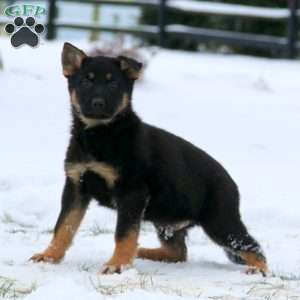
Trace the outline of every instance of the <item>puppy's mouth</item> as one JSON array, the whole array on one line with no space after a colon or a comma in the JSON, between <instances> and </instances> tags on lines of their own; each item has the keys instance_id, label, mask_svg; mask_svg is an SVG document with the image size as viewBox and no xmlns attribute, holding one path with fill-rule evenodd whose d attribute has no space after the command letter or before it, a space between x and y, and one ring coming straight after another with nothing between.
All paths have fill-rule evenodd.
<instances>
[{"instance_id":1,"label":"puppy's mouth","mask_svg":"<svg viewBox=\"0 0 300 300\"><path fill-rule=\"evenodd\" d=\"M111 114L105 113L100 113L88 112L86 113L82 113L82 115L86 118L94 119L99 120L108 119L112 118Z\"/></svg>"}]
</instances>

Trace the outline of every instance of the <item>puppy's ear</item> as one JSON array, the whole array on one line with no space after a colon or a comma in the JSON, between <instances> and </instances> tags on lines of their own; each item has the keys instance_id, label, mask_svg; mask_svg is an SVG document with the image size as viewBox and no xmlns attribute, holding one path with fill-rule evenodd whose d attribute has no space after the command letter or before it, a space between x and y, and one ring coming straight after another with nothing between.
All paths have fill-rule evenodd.
<instances>
[{"instance_id":1,"label":"puppy's ear","mask_svg":"<svg viewBox=\"0 0 300 300\"><path fill-rule=\"evenodd\" d=\"M143 64L133 59L123 56L118 56L117 60L118 59L120 63L120 67L122 71L126 73L126 74L130 79L135 80L139 78L142 68Z\"/></svg>"},{"instance_id":2,"label":"puppy's ear","mask_svg":"<svg viewBox=\"0 0 300 300\"><path fill-rule=\"evenodd\" d=\"M87 57L85 53L81 50L69 43L65 43L63 48L62 57L63 74L67 77L73 75L81 66L82 62L85 57Z\"/></svg>"}]
</instances>

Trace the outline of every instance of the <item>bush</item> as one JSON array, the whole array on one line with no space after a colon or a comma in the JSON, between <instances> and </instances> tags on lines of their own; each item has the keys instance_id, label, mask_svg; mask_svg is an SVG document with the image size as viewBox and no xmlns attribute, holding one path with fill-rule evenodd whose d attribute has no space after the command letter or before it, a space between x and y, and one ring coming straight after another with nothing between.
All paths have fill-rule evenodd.
<instances>
[{"instance_id":1,"label":"bush","mask_svg":"<svg viewBox=\"0 0 300 300\"><path fill-rule=\"evenodd\" d=\"M180 24L195 27L199 27L224 30L248 33L263 34L267 35L282 36L286 35L286 26L285 22L254 19L237 18L225 16L203 15L199 16L199 15L177 12L173 11L169 11L167 15L167 24ZM167 38L166 43L166 48L190 50L197 50L199 46L199 43L194 41L183 41L182 39L174 38ZM158 13L157 8L145 8L142 12L140 23L142 24L157 25ZM251 1L251 6L274 7L286 7L287 5L286 0L255 0ZM246 47L232 47L231 50L237 53L264 55L271 55L266 51L256 50ZM211 2L218 2L236 4L241 4L245 5L249 4L249 0L221 0ZM205 46L210 49L214 49L218 46L214 43L206 43ZM158 43L153 39L148 39L149 43L153 44Z\"/></svg>"}]
</instances>

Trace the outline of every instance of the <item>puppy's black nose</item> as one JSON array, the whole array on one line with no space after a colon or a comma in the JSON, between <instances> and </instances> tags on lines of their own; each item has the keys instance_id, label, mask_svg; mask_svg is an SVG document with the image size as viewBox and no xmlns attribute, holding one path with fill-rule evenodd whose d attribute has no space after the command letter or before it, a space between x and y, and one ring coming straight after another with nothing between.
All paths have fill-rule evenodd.
<instances>
[{"instance_id":1,"label":"puppy's black nose","mask_svg":"<svg viewBox=\"0 0 300 300\"><path fill-rule=\"evenodd\" d=\"M103 98L94 98L92 101L92 108L97 110L101 109L105 106L105 102Z\"/></svg>"}]
</instances>

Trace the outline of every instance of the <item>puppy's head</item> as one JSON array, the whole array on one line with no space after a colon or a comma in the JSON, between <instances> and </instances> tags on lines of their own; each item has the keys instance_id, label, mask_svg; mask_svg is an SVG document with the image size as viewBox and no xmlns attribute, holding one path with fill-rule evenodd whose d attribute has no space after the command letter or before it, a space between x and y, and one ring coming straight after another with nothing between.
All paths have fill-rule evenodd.
<instances>
[{"instance_id":1,"label":"puppy's head","mask_svg":"<svg viewBox=\"0 0 300 300\"><path fill-rule=\"evenodd\" d=\"M116 116L130 109L131 96L134 82L139 77L142 66L142 64L132 59L122 56L115 58L99 56L100 57L89 57L81 50L66 42L63 47L62 58L63 74L68 80L71 102L75 115L79 117L88 127L100 124L112 122Z\"/></svg>"}]
</instances>

